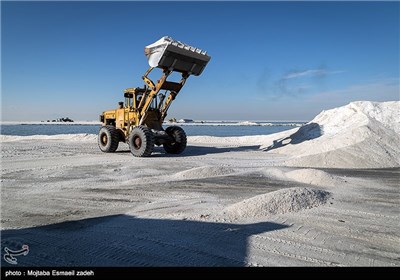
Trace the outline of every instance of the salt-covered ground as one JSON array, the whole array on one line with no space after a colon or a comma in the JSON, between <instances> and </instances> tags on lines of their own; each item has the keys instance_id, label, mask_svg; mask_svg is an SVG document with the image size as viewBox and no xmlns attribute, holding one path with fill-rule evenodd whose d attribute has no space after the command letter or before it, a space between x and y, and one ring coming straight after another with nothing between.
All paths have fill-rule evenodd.
<instances>
[{"instance_id":1,"label":"salt-covered ground","mask_svg":"<svg viewBox=\"0 0 400 280\"><path fill-rule=\"evenodd\" d=\"M126 144L122 144L114 155L99 152L95 135L18 136L1 136L1 235L2 252L4 247L19 249L25 244L29 245L29 254L18 257L18 265L27 266L394 266L400 266L399 181L400 170L399 123L400 102L373 103L369 102L355 102L343 107L323 112L305 126L273 135L237 137L189 137L188 146L184 154L177 156L166 155L159 147L151 158L133 158Z\"/></svg>"}]
</instances>

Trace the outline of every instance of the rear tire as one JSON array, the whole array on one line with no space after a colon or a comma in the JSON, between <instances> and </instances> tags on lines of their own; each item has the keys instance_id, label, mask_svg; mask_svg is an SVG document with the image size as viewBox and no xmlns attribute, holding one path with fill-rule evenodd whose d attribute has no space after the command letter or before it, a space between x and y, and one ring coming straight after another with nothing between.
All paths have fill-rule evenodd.
<instances>
[{"instance_id":1,"label":"rear tire","mask_svg":"<svg viewBox=\"0 0 400 280\"><path fill-rule=\"evenodd\" d=\"M150 156L154 149L154 138L153 134L149 128L145 126L136 126L131 132L129 136L129 144L131 152L134 156L139 157L145 157Z\"/></svg>"},{"instance_id":2,"label":"rear tire","mask_svg":"<svg viewBox=\"0 0 400 280\"><path fill-rule=\"evenodd\" d=\"M107 126L102 126L99 131L98 138L98 145L101 151L104 152L108 153L115 152L117 149L119 144L120 136L120 135L118 131L115 127L110 125L105 125Z\"/></svg>"},{"instance_id":3,"label":"rear tire","mask_svg":"<svg viewBox=\"0 0 400 280\"><path fill-rule=\"evenodd\" d=\"M171 126L166 128L165 132L175 140L172 142L163 144L164 149L167 153L174 154L178 154L182 153L185 149L187 144L187 137L185 132L181 127L175 126Z\"/></svg>"}]
</instances>

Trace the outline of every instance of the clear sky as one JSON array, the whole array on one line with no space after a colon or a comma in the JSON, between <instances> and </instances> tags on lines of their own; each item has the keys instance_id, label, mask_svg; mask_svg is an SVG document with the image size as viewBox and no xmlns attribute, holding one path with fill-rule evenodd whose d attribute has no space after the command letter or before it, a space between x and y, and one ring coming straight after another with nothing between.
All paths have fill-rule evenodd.
<instances>
[{"instance_id":1,"label":"clear sky","mask_svg":"<svg viewBox=\"0 0 400 280\"><path fill-rule=\"evenodd\" d=\"M75 120L97 120L101 111L116 108L118 101L123 101L123 89L143 85L141 77L148 67L143 47L167 35L186 43L208 51L212 58L201 76L190 78L171 107L168 117L217 120L310 120L322 110L340 106L356 100L386 101L399 99L399 70L400 2L7 2L1 1L1 16L2 120L44 120L68 116Z\"/></svg>"}]
</instances>

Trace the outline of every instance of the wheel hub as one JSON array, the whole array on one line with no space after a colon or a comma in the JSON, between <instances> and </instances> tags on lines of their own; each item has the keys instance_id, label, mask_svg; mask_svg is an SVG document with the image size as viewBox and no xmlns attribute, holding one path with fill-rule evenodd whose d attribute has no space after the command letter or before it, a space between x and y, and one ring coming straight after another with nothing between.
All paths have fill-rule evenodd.
<instances>
[{"instance_id":1,"label":"wheel hub","mask_svg":"<svg viewBox=\"0 0 400 280\"><path fill-rule=\"evenodd\" d=\"M107 139L108 141L107 136L105 133L101 138L101 141L103 145L106 145L107 143Z\"/></svg>"},{"instance_id":2,"label":"wheel hub","mask_svg":"<svg viewBox=\"0 0 400 280\"><path fill-rule=\"evenodd\" d=\"M134 143L134 148L136 149L140 149L141 145L142 145L142 141L140 137L136 136L134 138L133 145Z\"/></svg>"}]
</instances>

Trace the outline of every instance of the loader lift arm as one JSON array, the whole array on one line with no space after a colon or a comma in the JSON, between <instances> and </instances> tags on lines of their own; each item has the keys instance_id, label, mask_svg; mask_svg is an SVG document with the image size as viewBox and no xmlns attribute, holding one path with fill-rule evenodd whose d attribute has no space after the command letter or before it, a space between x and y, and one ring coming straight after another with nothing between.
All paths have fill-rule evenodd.
<instances>
[{"instance_id":1,"label":"loader lift arm","mask_svg":"<svg viewBox=\"0 0 400 280\"><path fill-rule=\"evenodd\" d=\"M150 107L152 102L157 96L161 90L165 90L170 93L167 98L163 104L160 104L160 108L161 118L160 120L162 123L167 115L167 112L173 100L175 99L179 92L181 90L190 74L186 73L182 73L182 77L179 82L175 82L167 81L168 76L173 72L173 70L165 69L164 68L162 77L158 80L156 84L151 80L148 76L155 67L150 67L146 72L142 78L147 85L150 89L150 92L143 94L140 104L145 104L141 107L139 104L140 116L140 120L139 125L143 124L146 118L146 115Z\"/></svg>"}]
</instances>

